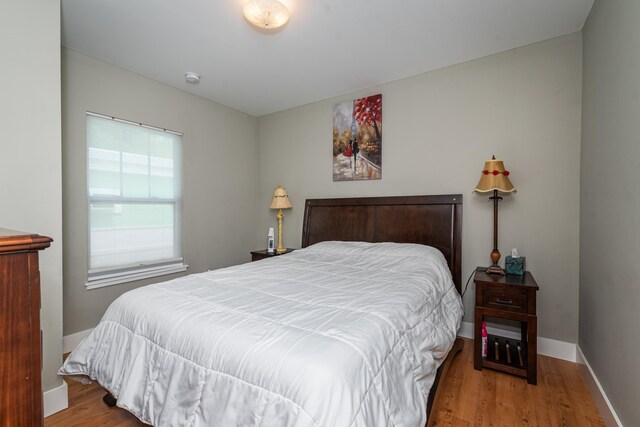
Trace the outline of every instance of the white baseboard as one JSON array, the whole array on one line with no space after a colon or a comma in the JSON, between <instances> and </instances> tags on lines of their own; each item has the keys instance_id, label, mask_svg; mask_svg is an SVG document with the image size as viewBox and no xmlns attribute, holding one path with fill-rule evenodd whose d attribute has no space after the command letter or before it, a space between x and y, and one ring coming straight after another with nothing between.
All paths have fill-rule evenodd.
<instances>
[{"instance_id":1,"label":"white baseboard","mask_svg":"<svg viewBox=\"0 0 640 427\"><path fill-rule=\"evenodd\" d=\"M83 340L90 334L93 329L94 328L86 330L80 332L69 335L63 337L63 354L69 353L77 347L80 343Z\"/></svg>"},{"instance_id":2,"label":"white baseboard","mask_svg":"<svg viewBox=\"0 0 640 427\"><path fill-rule=\"evenodd\" d=\"M63 384L53 389L47 391L43 393L43 397L44 417L48 416L65 409L68 408L68 390L67 383L63 380Z\"/></svg>"},{"instance_id":3,"label":"white baseboard","mask_svg":"<svg viewBox=\"0 0 640 427\"><path fill-rule=\"evenodd\" d=\"M538 349L538 354L556 358L573 362L576 362L576 344L543 337L538 337L537 343ZM520 339L520 333L512 331L497 328L487 327L487 331L491 334L496 334L507 338ZM459 336L472 339L474 338L474 332L473 323L469 322L462 322L461 326L458 332Z\"/></svg>"},{"instance_id":4,"label":"white baseboard","mask_svg":"<svg viewBox=\"0 0 640 427\"><path fill-rule=\"evenodd\" d=\"M580 366L581 372L589 389L590 390L601 416L607 427L622 427L623 425L594 372L579 346L577 346L577 362Z\"/></svg>"},{"instance_id":5,"label":"white baseboard","mask_svg":"<svg viewBox=\"0 0 640 427\"><path fill-rule=\"evenodd\" d=\"M576 344L543 337L538 337L538 353L544 355L572 362L576 362Z\"/></svg>"}]
</instances>

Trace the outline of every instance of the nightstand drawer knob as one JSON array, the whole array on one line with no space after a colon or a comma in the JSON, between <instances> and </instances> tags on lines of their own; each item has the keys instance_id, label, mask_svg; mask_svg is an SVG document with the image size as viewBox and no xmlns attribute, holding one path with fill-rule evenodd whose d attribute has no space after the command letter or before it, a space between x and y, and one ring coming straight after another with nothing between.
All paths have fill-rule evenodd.
<instances>
[{"instance_id":1,"label":"nightstand drawer knob","mask_svg":"<svg viewBox=\"0 0 640 427\"><path fill-rule=\"evenodd\" d=\"M502 304L512 304L513 302L513 300L511 299L501 298L497 298L496 301L497 303Z\"/></svg>"}]
</instances>

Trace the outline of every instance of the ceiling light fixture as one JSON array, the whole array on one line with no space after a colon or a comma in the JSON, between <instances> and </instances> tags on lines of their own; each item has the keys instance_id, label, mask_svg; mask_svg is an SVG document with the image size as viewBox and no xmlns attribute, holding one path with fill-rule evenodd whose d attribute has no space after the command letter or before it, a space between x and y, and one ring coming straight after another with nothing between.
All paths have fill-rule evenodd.
<instances>
[{"instance_id":1,"label":"ceiling light fixture","mask_svg":"<svg viewBox=\"0 0 640 427\"><path fill-rule=\"evenodd\" d=\"M185 80L187 83L194 84L198 84L200 81L201 76L197 73L193 72L186 72L185 75Z\"/></svg>"},{"instance_id":2,"label":"ceiling light fixture","mask_svg":"<svg viewBox=\"0 0 640 427\"><path fill-rule=\"evenodd\" d=\"M249 23L260 29L272 30L282 27L288 22L290 16L289 9L280 2L276 0L249 0L245 5L243 9L243 14Z\"/></svg>"}]
</instances>

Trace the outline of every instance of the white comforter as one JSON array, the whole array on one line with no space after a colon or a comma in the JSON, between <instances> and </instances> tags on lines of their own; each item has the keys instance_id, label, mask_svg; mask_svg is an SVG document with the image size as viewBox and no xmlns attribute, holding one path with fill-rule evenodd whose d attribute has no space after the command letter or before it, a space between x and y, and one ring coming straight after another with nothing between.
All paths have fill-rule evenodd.
<instances>
[{"instance_id":1,"label":"white comforter","mask_svg":"<svg viewBox=\"0 0 640 427\"><path fill-rule=\"evenodd\" d=\"M139 288L122 295L108 309L99 325L72 353L58 372L62 375L86 376L97 381L118 399L118 403L145 422L158 426L303 426L425 426L425 403L437 369L452 345L462 317L462 305L442 254L434 248L418 245L325 242L283 256L204 273Z\"/></svg>"}]
</instances>

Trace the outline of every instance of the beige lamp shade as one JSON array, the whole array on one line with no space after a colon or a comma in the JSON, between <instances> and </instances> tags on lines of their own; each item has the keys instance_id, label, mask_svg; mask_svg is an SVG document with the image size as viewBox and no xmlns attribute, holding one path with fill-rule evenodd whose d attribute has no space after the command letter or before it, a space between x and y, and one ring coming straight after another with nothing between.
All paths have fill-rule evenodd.
<instances>
[{"instance_id":1,"label":"beige lamp shade","mask_svg":"<svg viewBox=\"0 0 640 427\"><path fill-rule=\"evenodd\" d=\"M495 158L486 162L479 181L475 189L478 192L490 192L496 190L507 193L508 192L515 192L516 190L509 178L510 172L505 169L503 161L495 159Z\"/></svg>"},{"instance_id":2,"label":"beige lamp shade","mask_svg":"<svg viewBox=\"0 0 640 427\"><path fill-rule=\"evenodd\" d=\"M271 204L269 209L286 209L293 208L289 200L285 189L279 184L274 191L274 196Z\"/></svg>"}]
</instances>

